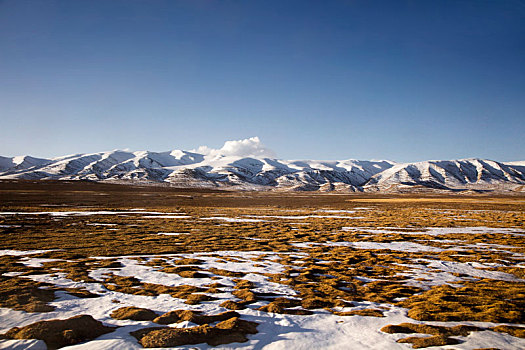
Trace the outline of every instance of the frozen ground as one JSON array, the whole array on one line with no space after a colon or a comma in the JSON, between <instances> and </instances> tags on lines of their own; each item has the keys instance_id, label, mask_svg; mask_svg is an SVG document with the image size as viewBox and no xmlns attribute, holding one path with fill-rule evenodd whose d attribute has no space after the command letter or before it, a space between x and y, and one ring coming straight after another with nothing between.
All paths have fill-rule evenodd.
<instances>
[{"instance_id":1,"label":"frozen ground","mask_svg":"<svg viewBox=\"0 0 525 350\"><path fill-rule=\"evenodd\" d=\"M235 284L232 277L219 276L215 281L207 278L191 279L160 272L155 268L139 262L136 258L144 258L147 262L151 257L130 256L117 259L123 267L95 269L89 275L102 282L106 275L134 276L142 282L160 284L169 286L184 285L204 286L212 282L217 282L231 287L229 291L215 296L216 300L189 307L180 300L165 294L156 297L131 295L108 290L100 284L75 282L66 278L61 273L27 276L31 280L51 283L58 287L71 288L84 288L93 293L101 294L98 298L77 298L61 291L58 300L50 304L56 307L56 311L45 313L28 313L0 307L0 332L4 332L15 326L20 327L40 320L68 318L80 314L88 314L109 325L120 326L117 330L87 343L66 347L70 349L138 349L142 348L129 333L140 328L159 326L149 321L116 320L110 317L111 312L123 306L136 306L150 309L160 314L176 309L192 309L214 314L228 310L218 306L221 302L234 298L231 293ZM385 325L414 321L407 317L405 309L388 304L365 302L357 303L352 307L337 308L337 311L349 311L367 308L384 308L386 317L338 316L324 310L316 310L314 315L303 316L268 313L254 310L264 304L258 301L246 309L239 311L244 319L259 323L257 335L250 336L248 343L237 343L212 347L205 345L180 346L174 349L311 349L313 345L323 349L407 349L407 345L394 342L401 336L383 333L378 330ZM304 254L268 254L261 252L243 252L227 251L210 254L201 253L157 256L164 259L197 258L205 261L200 267L204 270L211 267L248 273L243 278L255 283L257 292L273 293L292 298L296 295L295 291L284 285L267 281L263 274L282 272L285 267L273 261L277 258L287 256L298 259L304 258ZM428 272L435 270L464 273L477 277L504 279L510 278L507 274L484 272L485 265L475 263L467 264L453 264L432 260L426 268L416 265L411 265L415 272L410 277L419 277L423 274L432 273L435 282L453 282L461 279L444 279L438 272ZM473 349L488 345L503 349L524 349L525 340L504 334L486 331L476 333L466 337L457 337L464 342L458 345L441 347L445 349ZM43 341L18 340L0 340L0 349L46 349ZM31 258L31 252L0 251L0 254L10 254L27 257L22 262L28 266L40 266L44 259ZM461 322L465 324L489 327L496 324L482 322ZM171 325L177 327L189 327L197 325L186 322ZM221 257L236 258L236 262L222 261ZM252 261L259 255L265 255L264 260Z\"/></svg>"},{"instance_id":2,"label":"frozen ground","mask_svg":"<svg viewBox=\"0 0 525 350\"><path fill-rule=\"evenodd\" d=\"M116 330L91 341L66 347L70 349L142 349L142 345L129 333L142 328L160 326L150 321L117 320L109 316L113 311L127 305L150 309L159 314L181 309L202 311L208 314L217 314L228 310L219 305L228 300L242 301L233 294L239 277L222 274L218 270L242 274L242 279L253 283L251 291L259 295L299 299L299 292L290 285L272 277L287 273L295 278L309 269L308 260L317 267L335 262L328 257L325 261L309 256L318 250L343 249L360 254L369 251L379 255L402 253L403 263L392 263L388 268L402 268L393 275L400 284L428 290L435 286L445 285L460 286L464 283L484 280L524 283L523 279L502 269L509 267L523 268L523 246L482 242L470 242L468 238L484 234L505 235L518 239L525 231L517 228L479 227L435 227L417 228L395 227L341 226L338 230L329 225L332 236L343 235L338 240L310 241L296 241L289 243L289 251L263 251L237 250L148 255L133 255L114 257L115 267L90 267L89 276L94 282L69 279L66 273L58 269L50 269L45 273L20 275L16 272L5 272L2 277L19 277L38 282L45 282L63 290L57 292L57 299L48 304L56 308L50 312L33 313L0 307L0 333L42 320L63 319L82 314L90 315L107 325L120 326ZM258 334L249 335L246 343L234 343L212 347L206 344L179 346L174 349L284 349L410 349L412 345L395 342L412 334L390 334L380 331L384 326L406 322L447 326L472 325L487 329L504 323L469 321L447 322L427 322L417 321L407 315L408 309L389 302L376 302L365 300L347 300L349 305L313 308L313 315L297 315L268 312L257 309L267 304L270 299L261 298L238 311L242 319L258 323ZM358 220L364 218L345 215L372 208L354 208L350 210L323 209L314 211L323 214L273 215L230 215L219 213L213 216L200 216L178 212L170 213L137 209L122 211L7 212L0 212L2 217L48 215L55 218L96 216L105 222L90 222L85 224L101 229L118 225L110 221L112 216L127 215L137 220L166 219L195 220L210 226L214 220L229 225L271 225L279 222L293 220L297 225L311 224L316 226L313 232L320 229L319 219L332 225L334 220ZM109 289L104 285L110 276L133 277L141 283L171 287L184 286L204 287L216 283L223 285L217 293L204 293L214 298L194 305L187 304L184 300L165 293L153 296L132 294ZM477 349L482 348L525 349L525 339L494 331L483 330L474 332L466 336L452 336L460 343L429 348L452 349ZM44 258L38 256L50 250L6 250L0 250L0 256L13 256L26 267L41 268L49 264L75 260ZM453 252L459 256L465 251L474 248L485 254L500 253L507 259L500 262L466 261L449 261L439 254ZM163 266L179 266L175 263L182 259L199 259L200 264L188 264L206 275L198 278L183 277L178 274L165 272L155 261L162 261ZM45 342L38 340L0 340L0 349L46 349ZM384 317L353 315L342 316L335 313L347 312L368 309L382 310ZM167 231L158 231L152 236L173 239L192 236L191 232ZM80 288L98 296L94 298L78 298L66 292L65 288ZM381 281L381 276L354 275L356 281ZM187 321L169 325L180 329L197 326ZM272 241L266 236L241 238L258 242ZM92 260L103 262L111 258L100 256L90 256ZM430 236L443 239L427 239L423 236ZM335 276L324 275L325 281ZM399 235L408 237L406 242ZM8 229L14 225L2 225Z\"/></svg>"}]
</instances>

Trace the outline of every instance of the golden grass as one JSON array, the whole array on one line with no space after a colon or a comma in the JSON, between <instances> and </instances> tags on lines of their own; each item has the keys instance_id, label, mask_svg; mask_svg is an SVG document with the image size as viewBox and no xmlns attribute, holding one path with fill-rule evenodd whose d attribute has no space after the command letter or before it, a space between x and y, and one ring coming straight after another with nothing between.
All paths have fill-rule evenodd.
<instances>
[{"instance_id":1,"label":"golden grass","mask_svg":"<svg viewBox=\"0 0 525 350\"><path fill-rule=\"evenodd\" d=\"M491 330L498 332L510 334L510 335L521 338L525 338L525 327L512 326L506 325L502 325L491 328Z\"/></svg>"},{"instance_id":2,"label":"golden grass","mask_svg":"<svg viewBox=\"0 0 525 350\"><path fill-rule=\"evenodd\" d=\"M430 337L409 337L397 340L400 343L411 343L413 348L423 348L433 346L440 346L456 344L460 342L450 336L468 336L471 332L483 330L482 328L472 326L460 325L449 327L422 324L408 323L403 323L398 325L388 325L382 328L381 331L387 333L411 333L430 334Z\"/></svg>"},{"instance_id":3,"label":"golden grass","mask_svg":"<svg viewBox=\"0 0 525 350\"><path fill-rule=\"evenodd\" d=\"M157 317L153 321L159 324L169 324L176 323L182 321L189 321L198 325L209 324L216 322L224 321L236 317L241 317L238 313L234 311L229 311L221 313L214 315L206 315L199 311L187 310L174 310Z\"/></svg>"},{"instance_id":4,"label":"golden grass","mask_svg":"<svg viewBox=\"0 0 525 350\"><path fill-rule=\"evenodd\" d=\"M143 308L133 307L123 307L113 311L110 316L115 319L120 320L125 320L146 321L150 321L157 318L157 314L151 310Z\"/></svg>"},{"instance_id":5,"label":"golden grass","mask_svg":"<svg viewBox=\"0 0 525 350\"><path fill-rule=\"evenodd\" d=\"M383 311L376 309L336 312L331 308L352 306L352 301L367 301L397 305L407 308L409 317L422 321L478 321L524 324L525 292L524 283L469 278L456 274L459 280L456 286L440 285L427 290L405 284L411 269L403 264L425 264L424 259L458 262L476 262L499 264L488 269L524 278L524 270L516 266L520 261L517 256L525 254L524 237L508 233L447 233L435 237L424 232L427 227L495 227L525 230L525 201L522 196L391 196L383 196L214 192L165 189L124 189L120 187L87 185L77 191L76 184L49 184L47 189L21 192L13 185L7 189L0 184L1 211L82 210L121 210L135 207L152 208L161 212L182 212L192 217L187 219L143 218L139 211L125 216L108 215L55 217L47 215L20 215L0 216L0 249L30 250L37 249L55 249L34 257L63 259L44 263L42 267L26 267L22 257L0 256L0 273L21 273L18 277L0 277L0 306L29 311L48 310L56 289L23 278L31 274L63 273L73 281L103 284L108 290L137 295L153 296L168 294L191 305L213 300L209 294L225 292L225 285L213 284L202 287L185 285L176 287L145 283L132 276L107 275L103 281L94 280L89 273L100 268L119 269L122 265L115 259L105 260L90 258L96 256L142 255L136 261L166 273L172 273L185 278L228 279L236 284L232 293L238 299L225 301L220 306L233 310L246 308L256 301L268 302L258 310L275 313L309 315L316 309L324 308L342 316L383 316ZM253 266L264 267L270 254L279 256L272 261L284 265L283 273L262 273L269 281L287 285L297 293L296 300L255 292L253 283L245 279L245 272L205 267L202 259L181 257L173 260L161 255L205 252L223 262L246 262L243 258L213 254L218 251L263 251L268 253L253 258ZM444 249L438 253L355 249L351 247L324 245L328 242L411 242ZM425 329L432 337L402 340L417 347L449 344L451 331ZM218 215L234 218L259 216L313 216L305 219L263 218L267 222L228 222L201 219ZM319 209L351 209L368 202L372 208L347 215L358 219L322 218ZM521 328L499 326L493 329L515 336L523 336ZM83 290L70 290L70 294L82 297L98 297ZM369 233L368 228L395 227L384 233ZM158 232L188 232L188 235L162 236ZM200 327L197 333L216 332L215 328ZM305 254L303 258L289 257L290 252ZM311 247L297 248L296 243L310 243ZM64 207L41 207L48 204L64 204ZM162 334L172 336L174 331L157 330ZM494 249L489 245L504 245L505 249ZM77 205L90 205L94 207L78 209ZM355 230L342 230L350 225Z\"/></svg>"},{"instance_id":6,"label":"golden grass","mask_svg":"<svg viewBox=\"0 0 525 350\"><path fill-rule=\"evenodd\" d=\"M244 303L234 301L230 300L228 300L223 302L218 306L232 310L240 310L245 308Z\"/></svg>"},{"instance_id":7,"label":"golden grass","mask_svg":"<svg viewBox=\"0 0 525 350\"><path fill-rule=\"evenodd\" d=\"M41 321L19 328L13 328L3 335L0 335L0 339L38 339L43 340L46 344L48 349L55 349L93 339L107 333L111 332L116 328L104 326L100 321L95 320L92 316L86 315L82 315L63 320L55 320Z\"/></svg>"},{"instance_id":8,"label":"golden grass","mask_svg":"<svg viewBox=\"0 0 525 350\"><path fill-rule=\"evenodd\" d=\"M400 305L409 309L408 316L416 320L433 321L466 321L471 320L489 322L523 323L525 314L525 288L522 282L509 282L490 280L482 280L474 282L464 282L464 287L455 288L447 285L437 286L428 291L399 302Z\"/></svg>"},{"instance_id":9,"label":"golden grass","mask_svg":"<svg viewBox=\"0 0 525 350\"><path fill-rule=\"evenodd\" d=\"M257 323L248 321L242 320L237 317L233 317L218 323L215 327L206 324L196 327L186 328L145 328L131 333L139 342L144 348L169 347L205 343L214 346L236 342L245 342L249 339L245 335L257 333Z\"/></svg>"},{"instance_id":10,"label":"golden grass","mask_svg":"<svg viewBox=\"0 0 525 350\"><path fill-rule=\"evenodd\" d=\"M355 310L351 311L343 312L332 311L333 314L340 316L356 316L379 317L385 317L383 311L378 309L363 309L359 310Z\"/></svg>"},{"instance_id":11,"label":"golden grass","mask_svg":"<svg viewBox=\"0 0 525 350\"><path fill-rule=\"evenodd\" d=\"M413 348L422 348L434 346L441 346L458 344L460 342L453 338L441 335L434 335L436 336L424 337L410 337L401 339L396 342L401 343L411 343Z\"/></svg>"},{"instance_id":12,"label":"golden grass","mask_svg":"<svg viewBox=\"0 0 525 350\"><path fill-rule=\"evenodd\" d=\"M0 276L0 306L28 312L46 312L53 311L55 308L47 303L55 301L55 294L53 289L43 289L53 286L49 284L36 282L26 279L11 277L11 278Z\"/></svg>"},{"instance_id":13,"label":"golden grass","mask_svg":"<svg viewBox=\"0 0 525 350\"><path fill-rule=\"evenodd\" d=\"M481 197L472 198L456 197L452 198L434 197L421 197L417 198L409 197L396 197L394 198L369 198L349 199L346 201L353 202L380 203L464 203L487 204L500 204L521 205L525 204L525 200L519 197L510 197L499 199L501 198L485 198Z\"/></svg>"}]
</instances>

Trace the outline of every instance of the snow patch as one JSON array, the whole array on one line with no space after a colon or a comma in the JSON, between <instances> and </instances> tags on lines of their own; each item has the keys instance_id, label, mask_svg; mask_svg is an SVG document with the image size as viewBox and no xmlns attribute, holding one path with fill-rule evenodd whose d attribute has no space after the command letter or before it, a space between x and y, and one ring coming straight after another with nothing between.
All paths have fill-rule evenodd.
<instances>
[{"instance_id":1,"label":"snow patch","mask_svg":"<svg viewBox=\"0 0 525 350\"><path fill-rule=\"evenodd\" d=\"M240 218L219 217L218 217L204 217L206 218L201 218L201 220L220 220L230 222L265 222L265 220L256 219Z\"/></svg>"}]
</instances>

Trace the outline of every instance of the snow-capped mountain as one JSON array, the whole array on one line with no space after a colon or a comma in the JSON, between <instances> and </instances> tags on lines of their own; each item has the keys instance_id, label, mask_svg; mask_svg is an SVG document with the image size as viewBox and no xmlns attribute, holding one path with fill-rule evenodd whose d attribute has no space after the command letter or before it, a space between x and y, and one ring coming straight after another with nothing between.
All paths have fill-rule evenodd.
<instances>
[{"instance_id":1,"label":"snow-capped mountain","mask_svg":"<svg viewBox=\"0 0 525 350\"><path fill-rule=\"evenodd\" d=\"M525 183L525 166L524 162L503 163L490 160L476 159L459 159L461 160L437 161L429 161L410 163L399 163L371 177L365 186L369 190L386 190L390 188L399 190L404 187L413 186L446 190L463 189L509 190L522 191Z\"/></svg>"},{"instance_id":2,"label":"snow-capped mountain","mask_svg":"<svg viewBox=\"0 0 525 350\"><path fill-rule=\"evenodd\" d=\"M164 183L180 187L225 187L243 189L284 189L338 191L400 191L429 189L438 190L462 190L466 189L481 190L525 191L525 162L505 163L479 159L468 159L445 161L429 161L413 163L397 163L390 161L366 161L349 159L340 161L284 160L276 159L272 151L262 146L258 137L239 141L228 141L220 150L204 147L191 151L150 152L146 151L131 152L118 150L107 152L71 155L49 159L41 159L28 156L0 157L0 179L45 179L111 181L134 181Z\"/></svg>"}]
</instances>

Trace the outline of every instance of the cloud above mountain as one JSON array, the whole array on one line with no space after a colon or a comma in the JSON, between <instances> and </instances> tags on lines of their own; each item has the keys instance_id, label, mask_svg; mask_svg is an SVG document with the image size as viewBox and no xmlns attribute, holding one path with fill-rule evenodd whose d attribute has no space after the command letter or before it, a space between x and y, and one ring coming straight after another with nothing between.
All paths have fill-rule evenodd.
<instances>
[{"instance_id":1,"label":"cloud above mountain","mask_svg":"<svg viewBox=\"0 0 525 350\"><path fill-rule=\"evenodd\" d=\"M192 151L202 154L212 156L225 156L248 157L263 157L274 158L276 157L275 152L263 145L258 137L253 137L241 140L226 141L222 148L218 149L209 148L208 146L202 146Z\"/></svg>"},{"instance_id":2,"label":"cloud above mountain","mask_svg":"<svg viewBox=\"0 0 525 350\"><path fill-rule=\"evenodd\" d=\"M138 151L134 152L114 151L71 155L49 159L41 159L28 156L0 157L0 179L35 179L109 181L138 183L139 181L168 183L180 187L226 187L232 189L268 189L272 188L331 191L395 192L431 190L446 191L456 191L473 190L478 191L525 192L525 162L512 162L506 163L474 158L444 161L427 161L411 163L396 163L388 161L347 160L333 161L305 160L275 160L274 152L263 145L257 136L243 140L227 141L219 150L204 146L192 151L175 150L164 152Z\"/></svg>"}]
</instances>

